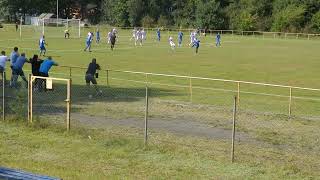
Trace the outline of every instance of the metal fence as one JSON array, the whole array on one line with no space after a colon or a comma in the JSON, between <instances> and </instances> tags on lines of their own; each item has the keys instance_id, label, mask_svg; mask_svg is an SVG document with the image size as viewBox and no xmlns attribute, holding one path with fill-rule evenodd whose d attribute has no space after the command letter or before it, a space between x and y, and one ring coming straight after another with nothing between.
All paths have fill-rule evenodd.
<instances>
[{"instance_id":1,"label":"metal fence","mask_svg":"<svg viewBox=\"0 0 320 180\"><path fill-rule=\"evenodd\" d=\"M254 31L228 30L220 30L208 29L206 31L206 35L214 35L218 33L225 35L245 37L265 38L284 39L299 39L316 40L320 40L320 33L304 33L296 32L298 33L284 32L276 32ZM44 30L49 37L62 37L65 27L46 27L26 25L22 25L19 29L21 33L19 38L38 37L39 33L43 33ZM88 26L78 27L70 29L71 33L76 35L70 37L77 38L81 38L81 36L85 34L89 31L95 32L98 27L102 35L103 34L107 34L107 30L108 31L114 27L107 25L99 25L95 26ZM165 35L172 35L172 33L177 33L178 31L182 31L186 33L189 33L195 30L194 28L169 28L164 27L160 28ZM7 32L11 32L15 29L15 25L11 24L6 24L0 31ZM120 30L132 30L134 27L115 27ZM144 28L146 32L154 32L159 28ZM202 35L204 32L204 30L200 30Z\"/></svg>"},{"instance_id":2,"label":"metal fence","mask_svg":"<svg viewBox=\"0 0 320 180\"><path fill-rule=\"evenodd\" d=\"M266 153L264 157L253 156L253 161L258 161L270 158L278 158L283 159L291 155L304 165L317 167L317 156L320 151L317 141L320 137L318 131L320 127L319 100L320 93L318 89L249 82L187 76L114 70L99 70L98 87L85 85L85 68L75 67L58 67L50 74L55 78L30 77L28 90L23 86L16 89L4 86L4 113L7 121L12 117L26 119L29 111L29 119L36 123L43 122L73 129L78 127L107 129L116 127L122 129L123 133L131 131L137 132L148 143L180 143L186 146L193 146L198 139L205 139L209 143L215 144L214 149L229 158L232 151L232 159L240 161L245 157L252 156L255 152ZM52 90L39 90L36 79L41 80L45 79L52 83ZM171 136L181 137L181 141L172 141ZM64 74L54 72L69 72Z\"/></svg>"}]
</instances>

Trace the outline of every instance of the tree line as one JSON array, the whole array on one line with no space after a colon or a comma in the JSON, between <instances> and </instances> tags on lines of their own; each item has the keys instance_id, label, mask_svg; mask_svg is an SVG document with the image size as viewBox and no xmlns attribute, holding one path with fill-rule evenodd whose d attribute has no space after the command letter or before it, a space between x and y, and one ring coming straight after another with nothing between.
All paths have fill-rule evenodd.
<instances>
[{"instance_id":1,"label":"tree line","mask_svg":"<svg viewBox=\"0 0 320 180\"><path fill-rule=\"evenodd\" d=\"M60 0L59 12L59 16L66 18L76 5L80 7L81 11L85 11L86 5L90 3L96 4L97 8L94 14L86 14L91 23L104 23L116 26L121 26L168 27L199 28L218 29L249 30L295 32L320 32L320 0ZM39 14L43 12L56 12L56 0L0 0L0 16L16 15L17 13L30 14Z\"/></svg>"}]
</instances>

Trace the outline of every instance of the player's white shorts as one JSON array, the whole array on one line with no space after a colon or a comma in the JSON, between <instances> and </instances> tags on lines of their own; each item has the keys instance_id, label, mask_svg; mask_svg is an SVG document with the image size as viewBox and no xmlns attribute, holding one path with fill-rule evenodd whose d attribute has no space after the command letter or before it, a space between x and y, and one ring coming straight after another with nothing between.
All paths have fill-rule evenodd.
<instances>
[{"instance_id":1,"label":"player's white shorts","mask_svg":"<svg viewBox=\"0 0 320 180\"><path fill-rule=\"evenodd\" d=\"M175 47L175 43L172 41L170 41L170 45L171 47Z\"/></svg>"}]
</instances>

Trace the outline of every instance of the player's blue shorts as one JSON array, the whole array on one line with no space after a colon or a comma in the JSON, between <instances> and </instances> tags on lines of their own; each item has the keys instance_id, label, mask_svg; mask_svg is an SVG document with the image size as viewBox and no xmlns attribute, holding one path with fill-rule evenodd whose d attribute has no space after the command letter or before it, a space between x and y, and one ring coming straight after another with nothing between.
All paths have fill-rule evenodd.
<instances>
[{"instance_id":1,"label":"player's blue shorts","mask_svg":"<svg viewBox=\"0 0 320 180\"><path fill-rule=\"evenodd\" d=\"M40 46L40 50L46 50L45 46Z\"/></svg>"},{"instance_id":2,"label":"player's blue shorts","mask_svg":"<svg viewBox=\"0 0 320 180\"><path fill-rule=\"evenodd\" d=\"M86 46L90 46L91 45L91 41L86 41Z\"/></svg>"}]
</instances>

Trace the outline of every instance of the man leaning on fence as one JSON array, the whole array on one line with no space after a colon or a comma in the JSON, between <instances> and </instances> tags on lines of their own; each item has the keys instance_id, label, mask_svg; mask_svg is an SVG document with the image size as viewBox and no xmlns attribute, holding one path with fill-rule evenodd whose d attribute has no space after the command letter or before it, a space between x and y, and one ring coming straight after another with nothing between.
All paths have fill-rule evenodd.
<instances>
[{"instance_id":1,"label":"man leaning on fence","mask_svg":"<svg viewBox=\"0 0 320 180\"><path fill-rule=\"evenodd\" d=\"M16 89L17 85L17 81L19 76L21 76L21 77L26 84L26 87L28 87L28 82L25 76L23 71L23 67L26 62L29 62L25 56L25 53L22 53L12 65L12 76L11 87L15 87Z\"/></svg>"},{"instance_id":2,"label":"man leaning on fence","mask_svg":"<svg viewBox=\"0 0 320 180\"><path fill-rule=\"evenodd\" d=\"M52 66L58 66L58 63L54 62L56 61L53 61L51 56L50 56L42 62L40 66L39 72L39 76L44 77L49 77L49 72ZM42 84L44 89L46 89L46 82L47 81L43 80L42 81L41 85Z\"/></svg>"},{"instance_id":3,"label":"man leaning on fence","mask_svg":"<svg viewBox=\"0 0 320 180\"><path fill-rule=\"evenodd\" d=\"M102 91L98 89L96 78L98 78L98 75L97 70L100 70L101 69L99 64L96 63L96 59L94 58L93 58L91 63L88 66L88 68L86 72L85 79L87 86L91 86L90 85L91 82L94 86L97 93L98 94L102 93Z\"/></svg>"},{"instance_id":4,"label":"man leaning on fence","mask_svg":"<svg viewBox=\"0 0 320 180\"><path fill-rule=\"evenodd\" d=\"M39 71L40 67L43 62L43 60L39 59L39 56L38 55L34 55L32 59L31 57L29 60L31 65L32 73L33 76L40 76ZM40 79L35 79L35 85L36 89L40 89L41 81Z\"/></svg>"}]
</instances>

